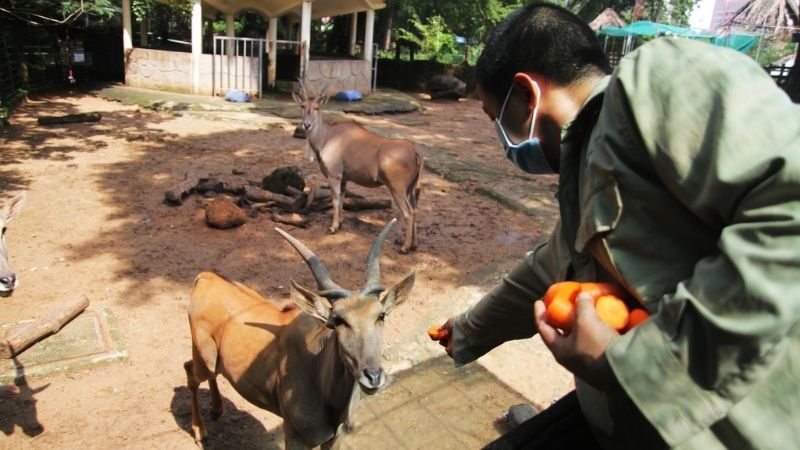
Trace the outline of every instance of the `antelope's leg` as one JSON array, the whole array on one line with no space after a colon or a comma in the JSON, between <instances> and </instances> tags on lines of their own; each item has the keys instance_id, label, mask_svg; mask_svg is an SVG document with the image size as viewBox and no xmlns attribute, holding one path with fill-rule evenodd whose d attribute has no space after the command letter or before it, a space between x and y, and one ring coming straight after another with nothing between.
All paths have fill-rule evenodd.
<instances>
[{"instance_id":1,"label":"antelope's leg","mask_svg":"<svg viewBox=\"0 0 800 450\"><path fill-rule=\"evenodd\" d=\"M413 243L414 221L411 205L408 198L404 195L397 194L394 190L390 189L390 192L399 210L404 222L404 240L401 247L400 252L404 254L409 253L414 247Z\"/></svg>"},{"instance_id":2,"label":"antelope's leg","mask_svg":"<svg viewBox=\"0 0 800 450\"><path fill-rule=\"evenodd\" d=\"M342 214L342 205L343 201L342 196L342 178L329 178L331 189L331 197L333 209L333 220L329 230L330 233L336 233L341 225L343 219Z\"/></svg>"},{"instance_id":3,"label":"antelope's leg","mask_svg":"<svg viewBox=\"0 0 800 450\"><path fill-rule=\"evenodd\" d=\"M286 418L284 418L283 425L284 434L285 440L285 450L308 450L313 447L307 445L293 427L291 426Z\"/></svg>"},{"instance_id":4,"label":"antelope's leg","mask_svg":"<svg viewBox=\"0 0 800 450\"><path fill-rule=\"evenodd\" d=\"M198 406L197 393L199 385L202 381L198 380L195 375L194 364L194 360L189 360L184 363L184 368L187 375L187 383L190 393L192 417L192 426L195 442L199 444L200 441L206 438L207 432L202 421Z\"/></svg>"},{"instance_id":5,"label":"antelope's leg","mask_svg":"<svg viewBox=\"0 0 800 450\"><path fill-rule=\"evenodd\" d=\"M222 415L223 411L223 405L221 397L215 377L211 376L208 381L209 381L210 392L211 396L211 415L212 419L216 420Z\"/></svg>"}]
</instances>

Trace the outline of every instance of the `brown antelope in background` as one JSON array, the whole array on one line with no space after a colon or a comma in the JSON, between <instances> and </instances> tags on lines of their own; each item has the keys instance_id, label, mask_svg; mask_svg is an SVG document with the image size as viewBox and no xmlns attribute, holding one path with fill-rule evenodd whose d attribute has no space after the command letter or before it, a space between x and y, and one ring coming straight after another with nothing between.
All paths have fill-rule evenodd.
<instances>
[{"instance_id":1,"label":"brown antelope in background","mask_svg":"<svg viewBox=\"0 0 800 450\"><path fill-rule=\"evenodd\" d=\"M7 297L11 295L18 284L16 275L10 266L8 260L8 250L6 245L5 234L7 223L13 219L20 211L25 203L26 193L22 192L16 196L0 210L0 248L0 296Z\"/></svg>"},{"instance_id":2,"label":"brown antelope in background","mask_svg":"<svg viewBox=\"0 0 800 450\"><path fill-rule=\"evenodd\" d=\"M379 136L370 132L354 121L326 122L319 111L329 98L325 94L325 86L314 99L309 98L304 83L300 80L302 91L300 95L293 93L293 98L303 109L303 125L309 145L331 187L333 208L333 222L328 231L335 234L343 220L343 205L347 182L351 181L361 186L370 187L386 186L399 210L404 223L404 240L400 251L405 254L416 248L416 210L419 193L418 183L423 163L422 157L413 143L407 140Z\"/></svg>"},{"instance_id":3,"label":"brown antelope in background","mask_svg":"<svg viewBox=\"0 0 800 450\"><path fill-rule=\"evenodd\" d=\"M386 376L381 366L384 320L389 312L407 298L415 279L413 272L381 296L380 255L382 244L396 220L386 225L373 244L367 260L366 283L357 294L345 289L335 283L318 257L303 244L282 230L275 228L301 255L311 270L319 287L316 293L291 281L291 298L296 305L285 307L269 301L245 286L214 273L204 272L198 275L192 293L188 312L192 339L192 359L184 364L191 396L192 422L196 441L208 435L198 410L197 390L200 383L209 380L213 418L222 414L222 402L215 378L219 373L226 377L238 393L253 404L282 417L286 449L309 448L320 445L324 448L332 447L342 428L348 429L360 393L373 394L385 384Z\"/></svg>"}]
</instances>

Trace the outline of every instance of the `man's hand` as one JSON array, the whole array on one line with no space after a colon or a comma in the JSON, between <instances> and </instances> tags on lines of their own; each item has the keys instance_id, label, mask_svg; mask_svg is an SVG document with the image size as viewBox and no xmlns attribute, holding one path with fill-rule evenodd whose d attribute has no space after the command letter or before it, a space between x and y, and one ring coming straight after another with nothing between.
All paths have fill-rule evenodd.
<instances>
[{"instance_id":1,"label":"man's hand","mask_svg":"<svg viewBox=\"0 0 800 450\"><path fill-rule=\"evenodd\" d=\"M577 377L598 389L606 391L618 388L618 383L605 357L605 351L609 343L614 337L619 335L613 328L601 321L596 312L593 299L590 295L583 293L576 298L576 316L571 332L567 334L562 334L552 326L546 322L546 308L542 300L535 301L534 314L539 334L558 362Z\"/></svg>"},{"instance_id":2,"label":"man's hand","mask_svg":"<svg viewBox=\"0 0 800 450\"><path fill-rule=\"evenodd\" d=\"M453 324L456 317L452 317L437 329L437 334L442 337L435 337L429 330L429 335L433 339L438 341L445 349L448 355L452 358L453 344Z\"/></svg>"}]
</instances>

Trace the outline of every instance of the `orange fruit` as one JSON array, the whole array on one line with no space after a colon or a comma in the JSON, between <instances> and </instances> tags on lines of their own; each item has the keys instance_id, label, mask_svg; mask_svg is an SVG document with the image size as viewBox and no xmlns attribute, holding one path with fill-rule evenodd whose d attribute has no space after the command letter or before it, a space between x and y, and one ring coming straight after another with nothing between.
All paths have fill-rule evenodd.
<instances>
[{"instance_id":1,"label":"orange fruit","mask_svg":"<svg viewBox=\"0 0 800 450\"><path fill-rule=\"evenodd\" d=\"M545 306L549 307L552 302L558 300L564 300L574 304L575 299L580 291L580 283L573 281L563 281L561 282L555 283L549 287L544 296L543 299Z\"/></svg>"},{"instance_id":2,"label":"orange fruit","mask_svg":"<svg viewBox=\"0 0 800 450\"><path fill-rule=\"evenodd\" d=\"M449 331L445 328L443 328L437 325L433 325L427 329L427 333L432 340L439 341L449 337Z\"/></svg>"},{"instance_id":3,"label":"orange fruit","mask_svg":"<svg viewBox=\"0 0 800 450\"><path fill-rule=\"evenodd\" d=\"M595 301L603 295L613 295L619 298L624 298L625 294L624 290L616 284L603 282L582 282L580 285L580 292L590 294Z\"/></svg>"},{"instance_id":4,"label":"orange fruit","mask_svg":"<svg viewBox=\"0 0 800 450\"><path fill-rule=\"evenodd\" d=\"M629 318L628 329L632 329L641 323L649 318L649 313L643 309L638 308L631 310Z\"/></svg>"},{"instance_id":5,"label":"orange fruit","mask_svg":"<svg viewBox=\"0 0 800 450\"><path fill-rule=\"evenodd\" d=\"M629 319L629 315L628 308L622 300L613 295L603 295L596 299L595 307L598 315L602 320L613 328L618 331L624 330L628 323Z\"/></svg>"},{"instance_id":6,"label":"orange fruit","mask_svg":"<svg viewBox=\"0 0 800 450\"><path fill-rule=\"evenodd\" d=\"M553 300L547 307L546 314L546 320L549 324L554 326L567 332L570 330L575 318L575 304L568 299L561 298Z\"/></svg>"}]
</instances>

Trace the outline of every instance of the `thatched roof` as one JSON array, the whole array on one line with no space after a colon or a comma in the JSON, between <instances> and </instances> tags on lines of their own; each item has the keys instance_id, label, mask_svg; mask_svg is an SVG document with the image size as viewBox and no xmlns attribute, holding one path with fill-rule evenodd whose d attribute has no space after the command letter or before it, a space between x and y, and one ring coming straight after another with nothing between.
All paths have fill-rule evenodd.
<instances>
[{"instance_id":1,"label":"thatched roof","mask_svg":"<svg viewBox=\"0 0 800 450\"><path fill-rule=\"evenodd\" d=\"M611 8L607 8L601 12L593 21L589 23L590 28L595 32L603 28L610 26L620 27L626 25L626 22Z\"/></svg>"},{"instance_id":2,"label":"thatched roof","mask_svg":"<svg viewBox=\"0 0 800 450\"><path fill-rule=\"evenodd\" d=\"M796 27L800 26L800 22L798 19L798 6L795 0L752 0L742 7L727 25L737 25L752 31L759 28L788 27Z\"/></svg>"}]
</instances>

